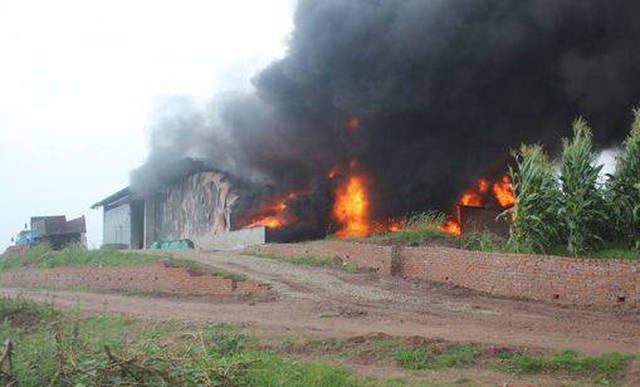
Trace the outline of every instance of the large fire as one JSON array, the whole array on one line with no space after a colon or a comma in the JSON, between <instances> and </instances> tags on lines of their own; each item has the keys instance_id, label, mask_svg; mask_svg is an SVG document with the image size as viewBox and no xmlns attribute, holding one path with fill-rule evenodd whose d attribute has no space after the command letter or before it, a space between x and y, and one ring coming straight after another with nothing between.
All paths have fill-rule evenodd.
<instances>
[{"instance_id":1,"label":"large fire","mask_svg":"<svg viewBox=\"0 0 640 387\"><path fill-rule=\"evenodd\" d=\"M370 233L371 227L369 216L369 201L364 178L360 176L349 176L336 190L335 202L333 208L333 216L342 227L336 234L339 237L362 237L366 236Z\"/></svg>"},{"instance_id":2,"label":"large fire","mask_svg":"<svg viewBox=\"0 0 640 387\"><path fill-rule=\"evenodd\" d=\"M370 218L370 201L365 177L353 171L359 165L354 159L349 165L350 172L344 174L339 167L334 167L327 173L327 177L331 179L341 178L336 183L332 213L333 219L338 223L340 228L335 235L340 238L351 237L365 237L374 232L394 232L399 231L404 227L406 220L398 218L388 220L382 224L373 223ZM478 179L474 186L463 193L457 201L458 205L469 207L477 207L494 206L508 209L516 204L516 198L513 192L509 176L504 175L499 180L492 182L485 178ZM295 217L288 213L287 209L289 204L298 198L298 192L283 194L260 209L257 216L245 228L261 226L273 229L282 227L296 221ZM462 234L461 220L458 215L449 217L445 223L439 226L440 230L454 236L458 236Z\"/></svg>"},{"instance_id":3,"label":"large fire","mask_svg":"<svg viewBox=\"0 0 640 387\"><path fill-rule=\"evenodd\" d=\"M291 218L286 212L287 206L287 202L285 199L281 199L265 206L258 211L259 215L256 216L250 224L243 228L248 228L262 226L273 229L281 227L290 222ZM297 193L293 192L286 196L288 200L294 201L297 197Z\"/></svg>"},{"instance_id":4,"label":"large fire","mask_svg":"<svg viewBox=\"0 0 640 387\"><path fill-rule=\"evenodd\" d=\"M491 197L487 197L490 185L488 180L484 178L479 179L473 188L469 189L462 194L458 201L458 205L470 207L481 207L485 206L488 200L492 197L499 206L503 208L508 208L516 205L516 198L511 185L511 181L508 175L503 175L499 181L494 182L491 186ZM440 226L441 230L452 235L457 236L461 235L462 231L460 220L455 217L451 217L444 225Z\"/></svg>"}]
</instances>

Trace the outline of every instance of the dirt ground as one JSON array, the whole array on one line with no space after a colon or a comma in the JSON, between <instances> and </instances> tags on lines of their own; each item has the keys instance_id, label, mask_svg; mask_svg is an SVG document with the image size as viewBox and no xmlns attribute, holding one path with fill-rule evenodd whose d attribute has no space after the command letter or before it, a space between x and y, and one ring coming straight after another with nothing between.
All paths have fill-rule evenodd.
<instances>
[{"instance_id":1,"label":"dirt ground","mask_svg":"<svg viewBox=\"0 0 640 387\"><path fill-rule=\"evenodd\" d=\"M534 349L572 349L591 354L615 351L640 352L640 311L626 308L603 310L560 306L539 302L497 298L442 284L377 276L371 273L348 273L332 268L306 266L226 252L209 253L194 251L184 251L172 254L247 275L251 279L270 284L276 292L276 298L268 301L248 300L231 302L206 299L180 299L168 297L139 297L116 294L0 288L0 296L22 296L41 301L52 301L61 307L74 307L93 312L115 312L144 317L183 319L198 322L226 321L240 323L258 334L270 337L349 337L376 334L395 336L413 336L502 347L524 347Z\"/></svg>"}]
</instances>

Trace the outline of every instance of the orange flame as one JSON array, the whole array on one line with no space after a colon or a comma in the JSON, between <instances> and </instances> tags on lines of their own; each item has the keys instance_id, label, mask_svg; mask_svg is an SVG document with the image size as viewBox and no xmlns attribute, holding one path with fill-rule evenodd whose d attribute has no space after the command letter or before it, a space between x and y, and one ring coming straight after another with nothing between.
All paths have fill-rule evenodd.
<instances>
[{"instance_id":1,"label":"orange flame","mask_svg":"<svg viewBox=\"0 0 640 387\"><path fill-rule=\"evenodd\" d=\"M489 187L489 182L484 178L480 178L477 183L477 188L480 193L485 193L488 191Z\"/></svg>"},{"instance_id":2,"label":"orange flame","mask_svg":"<svg viewBox=\"0 0 640 387\"><path fill-rule=\"evenodd\" d=\"M508 175L504 175L500 181L495 183L492 188L494 195L495 199L497 200L501 207L505 208L514 206L516 203L516 198L512 190L511 185L511 181Z\"/></svg>"},{"instance_id":3,"label":"orange flame","mask_svg":"<svg viewBox=\"0 0 640 387\"><path fill-rule=\"evenodd\" d=\"M397 224L390 224L388 227L388 231L393 232L397 232L401 230L402 226L403 225Z\"/></svg>"},{"instance_id":4,"label":"orange flame","mask_svg":"<svg viewBox=\"0 0 640 387\"><path fill-rule=\"evenodd\" d=\"M281 198L270 204L264 205L256 214L251 223L243 228L248 228L262 226L269 228L279 228L289 223L294 220L292 216L285 211L288 209L287 201L293 201L297 199L298 194L296 192L292 192L278 197ZM284 197L287 199L280 199Z\"/></svg>"},{"instance_id":5,"label":"orange flame","mask_svg":"<svg viewBox=\"0 0 640 387\"><path fill-rule=\"evenodd\" d=\"M380 223L376 222L371 225L370 230L372 232L380 233L389 232L397 232L402 230L405 226L407 222L406 217L392 217L394 218L389 218L384 222Z\"/></svg>"},{"instance_id":6,"label":"orange flame","mask_svg":"<svg viewBox=\"0 0 640 387\"><path fill-rule=\"evenodd\" d=\"M363 177L357 176L350 176L345 183L338 187L336 191L336 198L333 209L333 216L343 227L335 234L339 237L360 237L367 236L370 232L371 226L369 220L369 203L364 181Z\"/></svg>"},{"instance_id":7,"label":"orange flame","mask_svg":"<svg viewBox=\"0 0 640 387\"><path fill-rule=\"evenodd\" d=\"M285 220L278 216L266 216L259 219L244 228L248 228L262 226L269 228L277 228L282 226L285 224Z\"/></svg>"},{"instance_id":8,"label":"orange flame","mask_svg":"<svg viewBox=\"0 0 640 387\"><path fill-rule=\"evenodd\" d=\"M453 236L460 236L462 232L461 226L460 225L456 220L450 219L446 221L446 223L440 226L440 230Z\"/></svg>"},{"instance_id":9,"label":"orange flame","mask_svg":"<svg viewBox=\"0 0 640 387\"><path fill-rule=\"evenodd\" d=\"M483 204L483 198L474 191L475 190L470 189L470 190L465 191L459 200L459 203L465 206L474 207L481 207Z\"/></svg>"},{"instance_id":10,"label":"orange flame","mask_svg":"<svg viewBox=\"0 0 640 387\"><path fill-rule=\"evenodd\" d=\"M270 208L277 212L281 212L285 210L287 207L286 203L285 201L281 201L277 203L272 207Z\"/></svg>"}]
</instances>

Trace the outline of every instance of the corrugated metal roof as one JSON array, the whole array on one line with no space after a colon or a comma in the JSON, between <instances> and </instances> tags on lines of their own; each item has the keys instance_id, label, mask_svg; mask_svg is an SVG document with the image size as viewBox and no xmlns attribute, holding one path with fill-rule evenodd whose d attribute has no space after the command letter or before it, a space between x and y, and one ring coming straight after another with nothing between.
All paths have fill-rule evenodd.
<instances>
[{"instance_id":1,"label":"corrugated metal roof","mask_svg":"<svg viewBox=\"0 0 640 387\"><path fill-rule=\"evenodd\" d=\"M106 206L117 201L124 199L131 195L131 192L129 187L127 187L113 194L94 204L90 207L93 209L104 206Z\"/></svg>"}]
</instances>

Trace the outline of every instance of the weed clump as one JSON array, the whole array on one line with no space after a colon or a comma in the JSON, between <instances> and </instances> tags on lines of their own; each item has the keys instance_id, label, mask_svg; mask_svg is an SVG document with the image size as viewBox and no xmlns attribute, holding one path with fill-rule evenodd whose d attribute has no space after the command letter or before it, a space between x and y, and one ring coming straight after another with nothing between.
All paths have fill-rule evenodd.
<instances>
[{"instance_id":1,"label":"weed clump","mask_svg":"<svg viewBox=\"0 0 640 387\"><path fill-rule=\"evenodd\" d=\"M573 374L581 374L601 380L612 380L618 378L627 365L629 361L635 357L634 355L614 352L596 356L589 356L580 354L572 350L565 350L557 352L553 354L542 354L538 355L532 354L514 352L503 350L496 353L496 366L500 370L514 374L526 374L547 372L565 372Z\"/></svg>"},{"instance_id":2,"label":"weed clump","mask_svg":"<svg viewBox=\"0 0 640 387\"><path fill-rule=\"evenodd\" d=\"M470 345L450 344L442 351L438 351L436 347L432 345L418 347L411 349L406 349L400 350L395 353L396 360L401 367L414 370L427 369L454 368L470 366L474 364L480 353L475 347Z\"/></svg>"}]
</instances>

